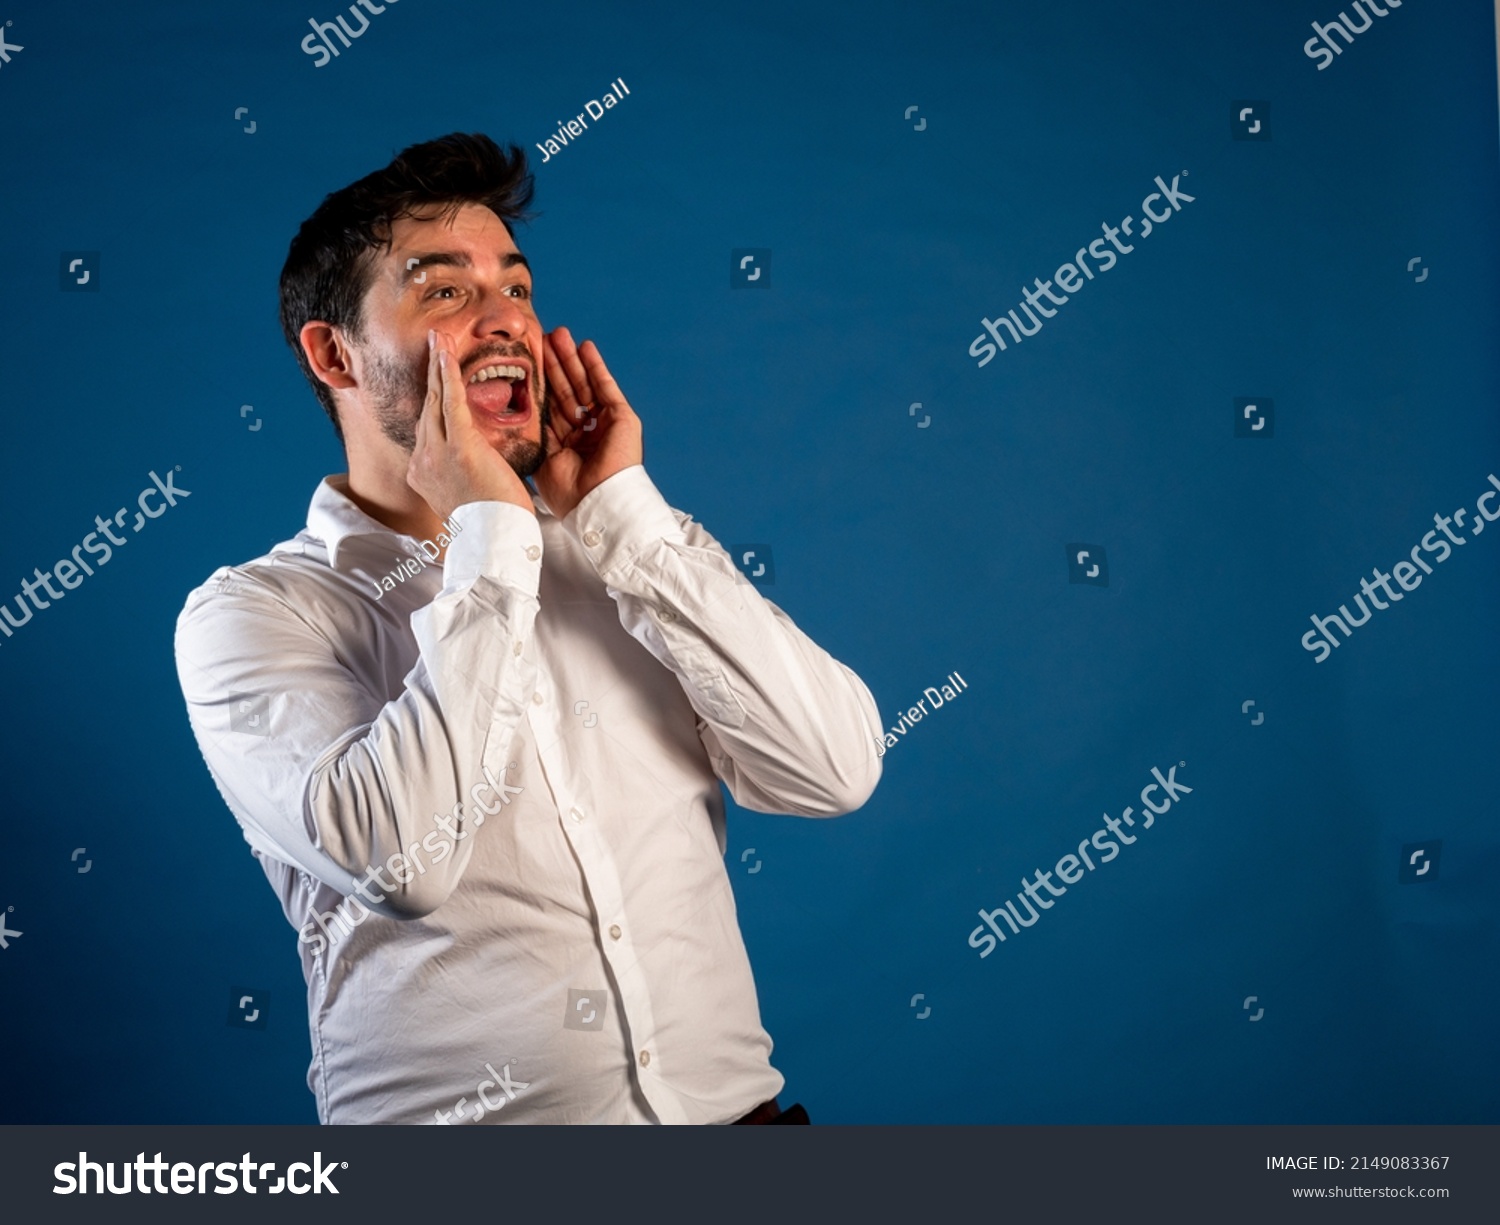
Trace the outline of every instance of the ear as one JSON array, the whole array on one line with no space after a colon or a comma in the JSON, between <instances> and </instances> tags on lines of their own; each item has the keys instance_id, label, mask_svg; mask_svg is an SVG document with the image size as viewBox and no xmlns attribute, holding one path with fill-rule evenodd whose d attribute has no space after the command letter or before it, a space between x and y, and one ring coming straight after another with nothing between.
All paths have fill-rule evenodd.
<instances>
[{"instance_id":1,"label":"ear","mask_svg":"<svg viewBox=\"0 0 1500 1225\"><path fill-rule=\"evenodd\" d=\"M351 355L344 335L341 329L321 321L310 321L303 326L299 334L299 339L310 366L318 378L327 385L336 389L348 389L357 385L352 373Z\"/></svg>"}]
</instances>

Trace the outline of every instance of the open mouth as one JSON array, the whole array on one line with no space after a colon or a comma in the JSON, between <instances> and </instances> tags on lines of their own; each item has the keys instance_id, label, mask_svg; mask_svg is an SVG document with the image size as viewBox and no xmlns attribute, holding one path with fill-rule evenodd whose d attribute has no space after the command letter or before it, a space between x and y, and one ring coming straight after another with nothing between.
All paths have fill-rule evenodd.
<instances>
[{"instance_id":1,"label":"open mouth","mask_svg":"<svg viewBox=\"0 0 1500 1225\"><path fill-rule=\"evenodd\" d=\"M466 390L468 405L473 413L487 416L506 424L520 424L529 418L532 407L527 368L519 363L500 360L490 362L479 368L468 380Z\"/></svg>"}]
</instances>

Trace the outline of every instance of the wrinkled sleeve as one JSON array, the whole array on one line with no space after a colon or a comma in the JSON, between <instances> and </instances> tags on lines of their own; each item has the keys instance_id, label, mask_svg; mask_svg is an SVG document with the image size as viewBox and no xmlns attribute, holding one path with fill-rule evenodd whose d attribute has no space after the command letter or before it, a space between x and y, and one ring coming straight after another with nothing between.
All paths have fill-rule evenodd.
<instances>
[{"instance_id":1,"label":"wrinkled sleeve","mask_svg":"<svg viewBox=\"0 0 1500 1225\"><path fill-rule=\"evenodd\" d=\"M178 620L175 641L177 669L191 725L210 772L252 847L349 895L355 879L399 854L420 861L422 872L408 866L374 910L392 917L418 917L438 907L456 887L470 858L469 833L500 805L483 788L488 779L503 785L510 746L535 679L534 653L525 650L538 609L541 533L533 513L501 502L475 502L454 511L458 531L445 555L442 592L411 618L420 656L394 700L370 692L341 661L350 647L314 588L273 564L223 569L190 595Z\"/></svg>"},{"instance_id":2,"label":"wrinkled sleeve","mask_svg":"<svg viewBox=\"0 0 1500 1225\"><path fill-rule=\"evenodd\" d=\"M716 772L737 804L753 811L833 817L864 805L880 779L882 764L874 742L880 721L873 696L858 676L807 637L780 608L769 601L738 571L729 555L702 526L667 504L641 465L614 474L585 497L563 523L584 548L617 605L622 626L676 676L700 720L699 734Z\"/></svg>"}]
</instances>

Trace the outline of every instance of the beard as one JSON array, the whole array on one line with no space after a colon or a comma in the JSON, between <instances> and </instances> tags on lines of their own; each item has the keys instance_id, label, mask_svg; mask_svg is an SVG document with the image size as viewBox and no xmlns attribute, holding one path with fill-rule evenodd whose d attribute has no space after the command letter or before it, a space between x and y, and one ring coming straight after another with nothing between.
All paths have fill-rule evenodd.
<instances>
[{"instance_id":1,"label":"beard","mask_svg":"<svg viewBox=\"0 0 1500 1225\"><path fill-rule=\"evenodd\" d=\"M410 364L377 351L369 356L368 392L373 413L384 436L409 455L415 450L416 428L427 393L427 360L426 355ZM532 387L532 401L539 405L540 437L538 442L510 435L503 437L496 449L521 479L531 477L547 459L547 441L550 418L550 387L543 378L540 397ZM480 355L501 360L518 355L495 352Z\"/></svg>"}]
</instances>

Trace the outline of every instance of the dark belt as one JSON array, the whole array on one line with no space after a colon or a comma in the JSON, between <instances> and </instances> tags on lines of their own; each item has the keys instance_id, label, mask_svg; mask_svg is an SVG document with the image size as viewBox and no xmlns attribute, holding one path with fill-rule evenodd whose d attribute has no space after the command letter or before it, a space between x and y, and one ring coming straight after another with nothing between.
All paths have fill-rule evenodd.
<instances>
[{"instance_id":1,"label":"dark belt","mask_svg":"<svg viewBox=\"0 0 1500 1225\"><path fill-rule=\"evenodd\" d=\"M761 1104L739 1119L735 1120L735 1124L809 1124L810 1120L805 1109L800 1103L794 1104L785 1111L781 1111L775 1097Z\"/></svg>"}]
</instances>

